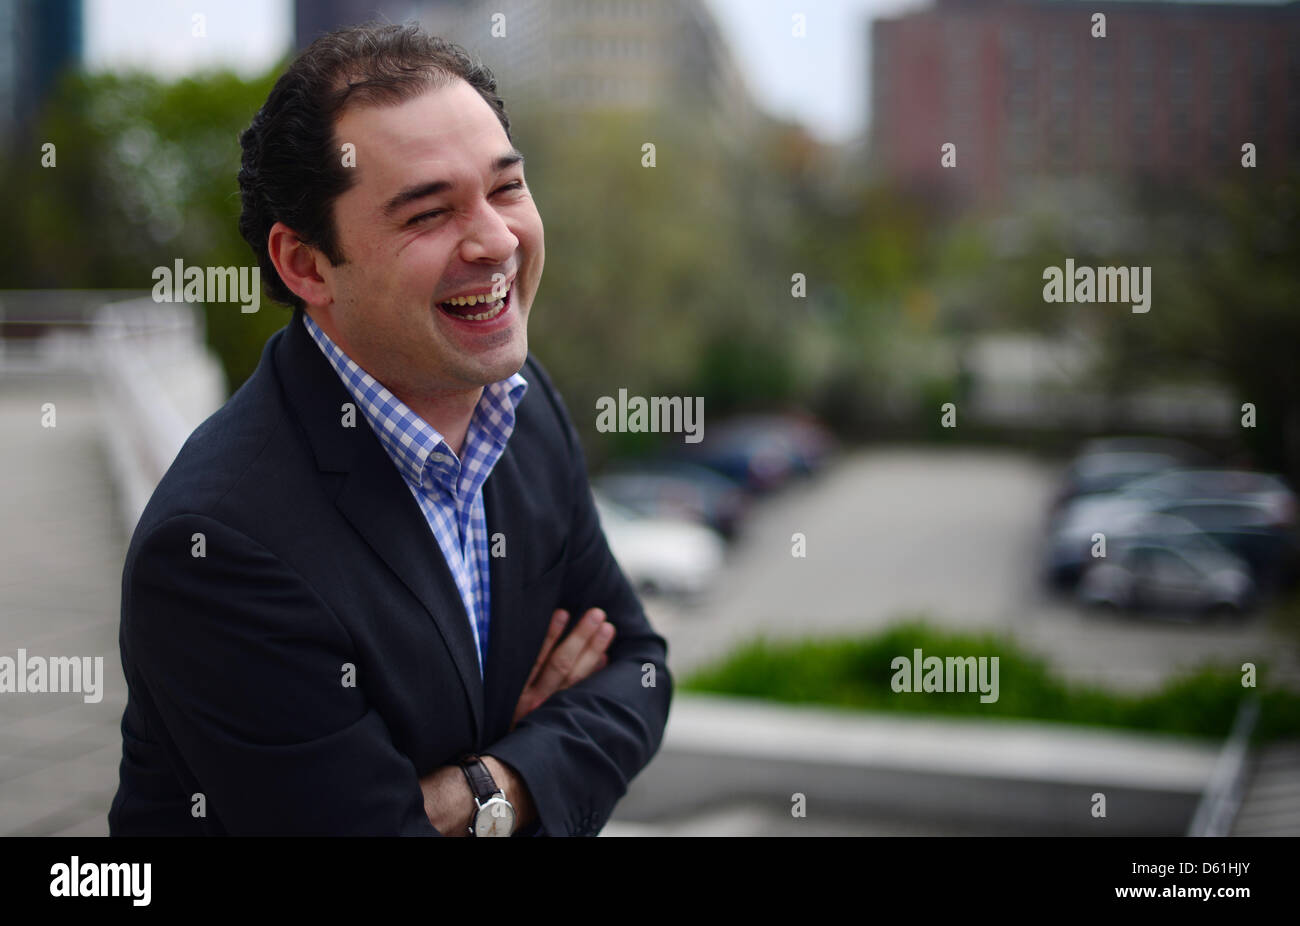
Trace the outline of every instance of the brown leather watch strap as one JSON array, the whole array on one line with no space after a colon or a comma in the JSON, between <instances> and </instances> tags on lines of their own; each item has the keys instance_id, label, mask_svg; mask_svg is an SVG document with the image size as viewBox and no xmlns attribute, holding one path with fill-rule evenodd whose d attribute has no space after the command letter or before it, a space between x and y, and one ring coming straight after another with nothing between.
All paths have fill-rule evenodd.
<instances>
[{"instance_id":1,"label":"brown leather watch strap","mask_svg":"<svg viewBox=\"0 0 1300 926\"><path fill-rule=\"evenodd\" d=\"M500 790L496 784L489 770L479 756L471 754L461 758L461 767L467 779L470 788L480 803L484 803Z\"/></svg>"}]
</instances>

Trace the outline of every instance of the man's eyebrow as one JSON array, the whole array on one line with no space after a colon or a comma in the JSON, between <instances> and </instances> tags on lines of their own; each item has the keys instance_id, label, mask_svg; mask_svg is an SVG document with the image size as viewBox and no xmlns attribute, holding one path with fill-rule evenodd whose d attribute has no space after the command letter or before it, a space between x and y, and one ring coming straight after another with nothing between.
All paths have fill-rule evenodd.
<instances>
[{"instance_id":1,"label":"man's eyebrow","mask_svg":"<svg viewBox=\"0 0 1300 926\"><path fill-rule=\"evenodd\" d=\"M383 213L387 216L392 216L403 207L414 201L446 192L454 188L454 182L446 180L436 180L419 183L402 190L388 201L383 208ZM499 173L517 164L524 164L524 155L516 149L512 148L508 152L496 158L492 165L493 172Z\"/></svg>"}]
</instances>

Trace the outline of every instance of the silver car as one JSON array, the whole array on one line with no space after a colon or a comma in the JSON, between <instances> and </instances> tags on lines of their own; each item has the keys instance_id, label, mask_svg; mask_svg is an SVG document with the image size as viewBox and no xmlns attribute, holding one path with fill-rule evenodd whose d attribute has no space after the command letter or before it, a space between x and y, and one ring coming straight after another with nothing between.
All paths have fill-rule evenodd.
<instances>
[{"instance_id":1,"label":"silver car","mask_svg":"<svg viewBox=\"0 0 1300 926\"><path fill-rule=\"evenodd\" d=\"M1116 546L1112 556L1098 560L1083 573L1077 592L1078 600L1086 606L1121 610L1166 611L1185 613L1242 614L1253 606L1257 589L1248 567L1242 560L1199 533L1189 532L1148 539L1128 540Z\"/></svg>"}]
</instances>

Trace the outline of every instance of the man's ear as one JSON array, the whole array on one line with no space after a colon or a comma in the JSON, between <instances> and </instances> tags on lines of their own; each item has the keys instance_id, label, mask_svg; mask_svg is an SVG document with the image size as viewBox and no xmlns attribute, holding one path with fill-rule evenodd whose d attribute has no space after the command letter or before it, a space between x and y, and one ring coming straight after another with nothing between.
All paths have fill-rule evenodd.
<instances>
[{"instance_id":1,"label":"man's ear","mask_svg":"<svg viewBox=\"0 0 1300 926\"><path fill-rule=\"evenodd\" d=\"M294 231L281 222L275 222L268 235L268 251L270 259L284 284L309 306L322 306L330 304L333 300L331 289L321 272L321 264L328 259L318 250L303 242Z\"/></svg>"}]
</instances>

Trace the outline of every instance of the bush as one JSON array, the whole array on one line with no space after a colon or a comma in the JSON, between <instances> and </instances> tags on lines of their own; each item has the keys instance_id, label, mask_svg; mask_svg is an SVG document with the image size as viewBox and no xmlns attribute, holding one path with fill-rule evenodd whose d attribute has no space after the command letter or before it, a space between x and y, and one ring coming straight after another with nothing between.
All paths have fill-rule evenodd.
<instances>
[{"instance_id":1,"label":"bush","mask_svg":"<svg viewBox=\"0 0 1300 926\"><path fill-rule=\"evenodd\" d=\"M715 665L694 672L682 681L682 690L752 697L795 703L812 703L866 710L1018 718L1216 738L1227 736L1241 702L1257 690L1243 688L1237 667L1208 665L1167 681L1159 690L1145 694L1115 693L1096 686L1067 683L1056 677L1042 660L1026 653L1004 636L947 633L913 620L866 638L833 638L776 643L761 638L744 645ZM998 700L987 704L972 692L928 693L923 697L891 689L892 661L899 656L911 657L918 647L924 656L998 657ZM1300 694L1272 687L1258 691L1262 710L1255 734L1257 741L1300 735ZM1262 665L1257 677L1268 677Z\"/></svg>"}]
</instances>

